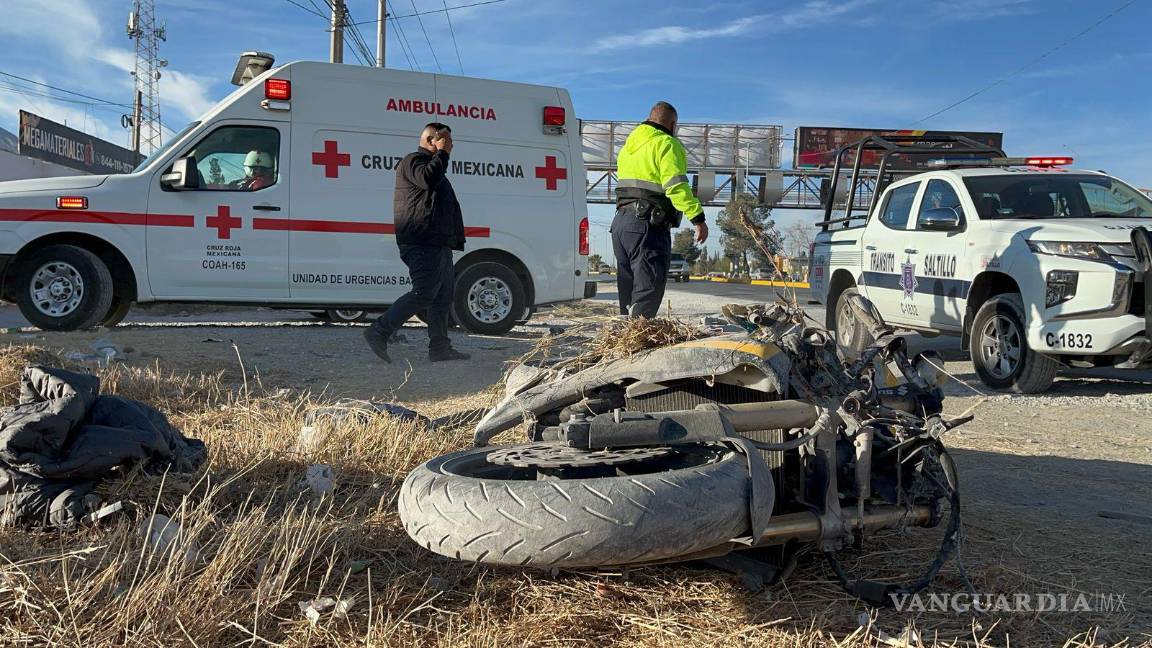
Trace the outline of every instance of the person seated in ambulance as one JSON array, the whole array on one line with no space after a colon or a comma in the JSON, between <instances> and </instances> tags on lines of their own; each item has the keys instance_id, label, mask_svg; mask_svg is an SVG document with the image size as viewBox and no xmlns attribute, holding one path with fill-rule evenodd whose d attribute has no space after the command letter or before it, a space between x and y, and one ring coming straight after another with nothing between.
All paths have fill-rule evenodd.
<instances>
[{"instance_id":1,"label":"person seated in ambulance","mask_svg":"<svg viewBox=\"0 0 1152 648\"><path fill-rule=\"evenodd\" d=\"M276 183L272 157L269 153L254 149L246 155L243 164L245 174L244 178L237 180L230 184L230 188L243 191L255 191Z\"/></svg>"}]
</instances>

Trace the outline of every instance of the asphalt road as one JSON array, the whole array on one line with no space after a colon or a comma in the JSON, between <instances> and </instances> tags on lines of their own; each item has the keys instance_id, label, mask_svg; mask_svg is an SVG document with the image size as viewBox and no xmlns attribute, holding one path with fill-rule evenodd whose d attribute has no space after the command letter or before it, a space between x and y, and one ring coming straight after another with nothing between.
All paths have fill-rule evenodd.
<instances>
[{"instance_id":1,"label":"asphalt road","mask_svg":"<svg viewBox=\"0 0 1152 648\"><path fill-rule=\"evenodd\" d=\"M771 300L776 293L790 294L794 291L802 305L807 303L811 295L808 289L781 288L766 286L746 284L713 282L704 280L694 280L680 283L671 282L667 286L667 290L683 293L722 296L740 300L763 301Z\"/></svg>"}]
</instances>

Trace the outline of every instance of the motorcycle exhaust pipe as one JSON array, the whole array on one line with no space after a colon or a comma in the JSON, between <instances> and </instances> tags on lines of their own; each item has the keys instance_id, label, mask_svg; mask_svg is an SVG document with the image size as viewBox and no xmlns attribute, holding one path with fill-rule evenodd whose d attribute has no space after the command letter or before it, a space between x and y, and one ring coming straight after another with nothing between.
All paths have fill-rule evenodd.
<instances>
[{"instance_id":1,"label":"motorcycle exhaust pipe","mask_svg":"<svg viewBox=\"0 0 1152 648\"><path fill-rule=\"evenodd\" d=\"M865 512L862 517L856 511L844 513L844 529L862 529L865 533L879 530L904 526L931 526L933 518L932 507L925 505L917 505L908 509L889 506ZM772 516L762 536L753 546L758 547L781 545L793 540L806 543L815 542L823 539L823 530L819 516L811 512L800 512Z\"/></svg>"},{"instance_id":2,"label":"motorcycle exhaust pipe","mask_svg":"<svg viewBox=\"0 0 1152 648\"><path fill-rule=\"evenodd\" d=\"M659 564L676 563L714 558L742 550L782 545L793 540L808 544L820 541L823 534L819 517L810 512L773 515L760 539L751 545L727 543L688 554L641 564ZM863 517L863 530L868 532L905 526L932 527L933 513L931 506L917 505L907 509L888 505L866 512ZM844 529L856 529L861 519L856 513L844 513Z\"/></svg>"},{"instance_id":3,"label":"motorcycle exhaust pipe","mask_svg":"<svg viewBox=\"0 0 1152 648\"><path fill-rule=\"evenodd\" d=\"M818 416L815 406L797 400L778 401L725 405L703 405L691 410L646 413L617 411L597 415L589 419L568 421L555 428L546 429L540 437L544 440L557 440L571 447L587 449L702 442L723 439L733 433L778 429L807 428L815 424Z\"/></svg>"}]
</instances>

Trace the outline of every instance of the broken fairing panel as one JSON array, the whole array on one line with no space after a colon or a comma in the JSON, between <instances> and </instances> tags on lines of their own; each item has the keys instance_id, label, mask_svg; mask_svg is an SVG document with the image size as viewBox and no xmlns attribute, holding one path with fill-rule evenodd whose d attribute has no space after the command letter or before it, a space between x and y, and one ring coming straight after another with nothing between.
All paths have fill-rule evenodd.
<instances>
[{"instance_id":1,"label":"broken fairing panel","mask_svg":"<svg viewBox=\"0 0 1152 648\"><path fill-rule=\"evenodd\" d=\"M535 384L544 379L542 375L526 370L515 373L517 380L534 386L525 388L519 383L516 388L509 386L514 392L487 414L476 428L474 440L477 446L485 446L492 437L530 418L577 402L594 389L613 384L657 384L698 377L705 371L713 380L740 385L766 393L783 394L791 367L788 357L775 343L751 340L746 335L736 334L695 340L636 354L630 357L595 366L558 381Z\"/></svg>"}]
</instances>

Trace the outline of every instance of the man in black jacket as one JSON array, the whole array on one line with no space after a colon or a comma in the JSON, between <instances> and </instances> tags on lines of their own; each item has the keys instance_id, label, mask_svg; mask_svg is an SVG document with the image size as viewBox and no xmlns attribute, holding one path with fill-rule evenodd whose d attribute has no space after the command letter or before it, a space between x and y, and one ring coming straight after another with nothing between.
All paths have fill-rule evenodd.
<instances>
[{"instance_id":1,"label":"man in black jacket","mask_svg":"<svg viewBox=\"0 0 1152 648\"><path fill-rule=\"evenodd\" d=\"M425 127L420 138L420 148L403 159L397 167L395 180L394 207L396 238L402 260L408 266L412 282L412 289L400 298L363 333L368 345L384 362L391 362L387 349L388 340L413 315L423 312L429 331L429 360L433 362L456 360L467 360L470 356L453 349L447 333L448 317L453 298L454 278L452 250L464 250L465 239L461 208L446 174L453 145L450 127L434 121Z\"/></svg>"}]
</instances>

